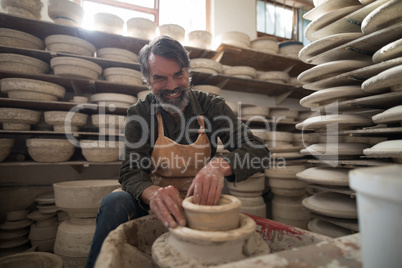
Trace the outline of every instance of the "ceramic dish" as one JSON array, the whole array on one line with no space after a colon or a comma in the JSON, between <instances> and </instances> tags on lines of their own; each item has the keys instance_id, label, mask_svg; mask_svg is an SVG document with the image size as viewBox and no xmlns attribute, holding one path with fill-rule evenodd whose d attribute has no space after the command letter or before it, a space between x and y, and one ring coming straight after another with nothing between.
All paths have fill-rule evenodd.
<instances>
[{"instance_id":1,"label":"ceramic dish","mask_svg":"<svg viewBox=\"0 0 402 268\"><path fill-rule=\"evenodd\" d=\"M394 24L402 21L402 15L401 17L402 9L402 1L398 0L392 0L378 7L365 17L361 25L361 29L364 34L368 34L379 30L387 27Z\"/></svg>"},{"instance_id":2,"label":"ceramic dish","mask_svg":"<svg viewBox=\"0 0 402 268\"><path fill-rule=\"evenodd\" d=\"M320 64L305 71L298 75L298 81L303 84L311 83L341 74L347 72L358 69L368 66L372 64L371 59L370 61L350 60L340 60L338 61L334 61Z\"/></svg>"},{"instance_id":3,"label":"ceramic dish","mask_svg":"<svg viewBox=\"0 0 402 268\"><path fill-rule=\"evenodd\" d=\"M323 16L332 11L338 9L349 6L356 6L356 4L360 4L355 0L340 0L334 1L328 0L330 1L325 1L319 5L309 11L303 15L304 19L312 21L317 19L322 16Z\"/></svg>"},{"instance_id":4,"label":"ceramic dish","mask_svg":"<svg viewBox=\"0 0 402 268\"><path fill-rule=\"evenodd\" d=\"M322 215L333 217L351 219L357 219L357 209L356 200L351 198L347 195L338 193L330 192L323 192L314 195L310 197L303 199L302 204L309 210L315 213Z\"/></svg>"},{"instance_id":5,"label":"ceramic dish","mask_svg":"<svg viewBox=\"0 0 402 268\"><path fill-rule=\"evenodd\" d=\"M381 113L377 114L372 117L373 122L377 124L381 124L386 123L384 124L391 123L395 123L397 122L402 123L402 105L400 105L391 108Z\"/></svg>"},{"instance_id":6,"label":"ceramic dish","mask_svg":"<svg viewBox=\"0 0 402 268\"><path fill-rule=\"evenodd\" d=\"M296 129L303 130L301 129L307 130L311 130L324 129L330 124L337 124L338 129L354 128L374 125L371 119L364 116L354 115L341 114L337 115L335 114L333 115L329 115L317 116L311 117L300 123L296 125Z\"/></svg>"},{"instance_id":7,"label":"ceramic dish","mask_svg":"<svg viewBox=\"0 0 402 268\"><path fill-rule=\"evenodd\" d=\"M301 61L308 63L312 63L310 59L318 55L336 47L347 43L351 41L359 38L363 36L363 34L359 32L353 33L342 33L331 35L315 41L307 45L301 49L298 56ZM319 62L322 63L324 62Z\"/></svg>"},{"instance_id":8,"label":"ceramic dish","mask_svg":"<svg viewBox=\"0 0 402 268\"><path fill-rule=\"evenodd\" d=\"M308 223L308 229L313 232L328 236L334 238L340 237L342 236L351 235L353 232L348 229L342 227L319 219L314 219Z\"/></svg>"},{"instance_id":9,"label":"ceramic dish","mask_svg":"<svg viewBox=\"0 0 402 268\"><path fill-rule=\"evenodd\" d=\"M350 41L344 44L334 48L330 49L319 54L309 59L309 63L316 64L324 63L325 62L343 59L367 59L372 58L371 54L373 54L379 49L384 46L400 38L402 31L402 23L396 23L396 24L386 28ZM361 31L357 33L362 34Z\"/></svg>"},{"instance_id":10,"label":"ceramic dish","mask_svg":"<svg viewBox=\"0 0 402 268\"><path fill-rule=\"evenodd\" d=\"M372 58L373 63L377 63L388 60L393 59L398 57L402 57L402 38L398 40L394 41L383 47L374 54Z\"/></svg>"},{"instance_id":11,"label":"ceramic dish","mask_svg":"<svg viewBox=\"0 0 402 268\"><path fill-rule=\"evenodd\" d=\"M368 148L363 151L364 155L371 157L382 158L393 158L395 162L402 163L402 140L391 140L387 141L381 142L377 144L370 148Z\"/></svg>"},{"instance_id":12,"label":"ceramic dish","mask_svg":"<svg viewBox=\"0 0 402 268\"><path fill-rule=\"evenodd\" d=\"M402 57L365 67L352 71L348 72L332 77L326 79L311 83L303 85L304 88L312 90L319 90L333 87L342 86L357 85L361 85L363 81L367 80L373 77L386 70L402 64Z\"/></svg>"},{"instance_id":13,"label":"ceramic dish","mask_svg":"<svg viewBox=\"0 0 402 268\"><path fill-rule=\"evenodd\" d=\"M362 143L317 143L310 146L306 148L301 150L300 153L304 155L312 155L317 157L320 159L347 159L345 158L352 159L358 156L363 155L363 150L369 147L369 145Z\"/></svg>"},{"instance_id":14,"label":"ceramic dish","mask_svg":"<svg viewBox=\"0 0 402 268\"><path fill-rule=\"evenodd\" d=\"M309 108L316 107L336 101L341 101L363 96L368 95L368 94L361 90L361 86L343 86L339 87L329 88L317 91L305 97L300 100L300 104L304 107Z\"/></svg>"},{"instance_id":15,"label":"ceramic dish","mask_svg":"<svg viewBox=\"0 0 402 268\"><path fill-rule=\"evenodd\" d=\"M378 0L368 5L363 6L355 11L350 13L328 25L315 32L312 36L316 40L331 35L339 33L352 32L361 32L361 24L364 19L368 14L381 5L385 3L390 0Z\"/></svg>"},{"instance_id":16,"label":"ceramic dish","mask_svg":"<svg viewBox=\"0 0 402 268\"><path fill-rule=\"evenodd\" d=\"M402 84L402 74L401 76L402 69L402 65L398 65L400 66L393 67L386 70L370 78L363 82L362 86L362 90L365 92L372 93L379 93L389 91L389 88L391 88L398 85Z\"/></svg>"},{"instance_id":17,"label":"ceramic dish","mask_svg":"<svg viewBox=\"0 0 402 268\"><path fill-rule=\"evenodd\" d=\"M297 178L304 181L308 183L323 185L336 186L349 186L348 172L351 170L347 168L342 168L320 167L312 167L298 173L296 175Z\"/></svg>"},{"instance_id":18,"label":"ceramic dish","mask_svg":"<svg viewBox=\"0 0 402 268\"><path fill-rule=\"evenodd\" d=\"M361 8L361 4L356 6L349 6L343 7L333 10L318 18L309 23L305 29L305 36L311 41L315 41L326 36L319 37L315 37L314 34L326 26L343 17Z\"/></svg>"}]
</instances>

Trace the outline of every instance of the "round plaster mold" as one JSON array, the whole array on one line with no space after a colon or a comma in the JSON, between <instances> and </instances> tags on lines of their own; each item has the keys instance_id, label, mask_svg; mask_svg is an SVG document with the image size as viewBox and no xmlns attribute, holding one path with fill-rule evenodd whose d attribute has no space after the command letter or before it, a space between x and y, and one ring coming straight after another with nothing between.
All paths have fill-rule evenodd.
<instances>
[{"instance_id":1,"label":"round plaster mold","mask_svg":"<svg viewBox=\"0 0 402 268\"><path fill-rule=\"evenodd\" d=\"M4 11L9 14L26 18L31 19L40 20L41 18L41 12L43 7L43 3L39 0L2 0L1 2L1 6Z\"/></svg>"},{"instance_id":2,"label":"round plaster mold","mask_svg":"<svg viewBox=\"0 0 402 268\"><path fill-rule=\"evenodd\" d=\"M20 31L12 29L6 28L0 28L0 45L11 47L14 47L32 49L43 50L45 47L44 42L40 39L33 35Z\"/></svg>"},{"instance_id":3,"label":"round plaster mold","mask_svg":"<svg viewBox=\"0 0 402 268\"><path fill-rule=\"evenodd\" d=\"M0 121L3 125L3 130L30 130L31 125L37 124L40 120L41 112L26 109L12 108L0 108Z\"/></svg>"},{"instance_id":4,"label":"round plaster mold","mask_svg":"<svg viewBox=\"0 0 402 268\"><path fill-rule=\"evenodd\" d=\"M332 115L327 115L310 117L298 124L296 124L296 129L303 130L319 130L326 129L327 125L331 125L336 124L339 130L344 129L352 129L354 128L374 125L371 119L364 116L359 115L339 114L334 114Z\"/></svg>"},{"instance_id":5,"label":"round plaster mold","mask_svg":"<svg viewBox=\"0 0 402 268\"><path fill-rule=\"evenodd\" d=\"M154 38L155 34L156 26L155 22L145 18L135 17L137 18L132 18L127 21L127 32L128 36L132 36L133 37L147 40L151 40Z\"/></svg>"},{"instance_id":6,"label":"round plaster mold","mask_svg":"<svg viewBox=\"0 0 402 268\"><path fill-rule=\"evenodd\" d=\"M237 31L230 31L222 33L215 38L215 42L217 45L224 44L232 45L234 46L248 49L251 45L251 41L249 35L245 33Z\"/></svg>"},{"instance_id":7,"label":"round plaster mold","mask_svg":"<svg viewBox=\"0 0 402 268\"><path fill-rule=\"evenodd\" d=\"M58 35L50 35L45 38L45 42L46 46L49 51L66 53L79 55L93 57L96 50L95 46L94 46L89 42L83 39L74 36L57 34Z\"/></svg>"},{"instance_id":8,"label":"round plaster mold","mask_svg":"<svg viewBox=\"0 0 402 268\"><path fill-rule=\"evenodd\" d=\"M386 45L374 53L373 57L372 58L373 63L378 63L396 58L401 57L402 55L402 39L399 39Z\"/></svg>"},{"instance_id":9,"label":"round plaster mold","mask_svg":"<svg viewBox=\"0 0 402 268\"><path fill-rule=\"evenodd\" d=\"M192 31L188 33L188 45L191 46L206 49L211 49L212 45L212 34L208 31L196 30L198 31Z\"/></svg>"},{"instance_id":10,"label":"round plaster mold","mask_svg":"<svg viewBox=\"0 0 402 268\"><path fill-rule=\"evenodd\" d=\"M98 49L97 53L97 57L105 59L109 59L114 61L131 62L138 62L138 58L137 54L125 49L110 47L104 47L106 48L102 48Z\"/></svg>"},{"instance_id":11,"label":"round plaster mold","mask_svg":"<svg viewBox=\"0 0 402 268\"><path fill-rule=\"evenodd\" d=\"M69 133L78 131L78 129L86 124L88 115L86 114L76 112L54 111L45 111L44 114L45 122L50 125L54 125L53 126L54 131L62 132L66 132L68 131Z\"/></svg>"},{"instance_id":12,"label":"round plaster mold","mask_svg":"<svg viewBox=\"0 0 402 268\"><path fill-rule=\"evenodd\" d=\"M306 148L301 150L300 153L304 155L313 155L321 159L329 160L330 159L352 159L357 158L361 155L363 155L363 150L369 147L369 144L359 143L318 143L309 146Z\"/></svg>"},{"instance_id":13,"label":"round plaster mold","mask_svg":"<svg viewBox=\"0 0 402 268\"><path fill-rule=\"evenodd\" d=\"M265 37L260 37L253 40L252 40L250 44L252 49L253 49L260 52L270 54L278 54L279 50L278 40L274 37L267 36Z\"/></svg>"},{"instance_id":14,"label":"round plaster mold","mask_svg":"<svg viewBox=\"0 0 402 268\"><path fill-rule=\"evenodd\" d=\"M195 59L191 59L190 64L193 71L196 71L200 69L205 70L214 74L224 73L223 72L223 67L220 63L216 61L211 59L197 58Z\"/></svg>"},{"instance_id":15,"label":"round plaster mold","mask_svg":"<svg viewBox=\"0 0 402 268\"><path fill-rule=\"evenodd\" d=\"M123 150L124 142L109 141L89 140L82 140L80 142L82 153L86 160L90 162L114 162L119 160L120 153Z\"/></svg>"},{"instance_id":16,"label":"round plaster mold","mask_svg":"<svg viewBox=\"0 0 402 268\"><path fill-rule=\"evenodd\" d=\"M106 80L110 82L120 84L135 85L142 86L143 84L142 76L141 72L129 68L115 67L111 67L104 69L103 75L105 79Z\"/></svg>"},{"instance_id":17,"label":"round plaster mold","mask_svg":"<svg viewBox=\"0 0 402 268\"><path fill-rule=\"evenodd\" d=\"M402 19L400 15L402 11L402 2L399 0L391 0L381 5L372 11L365 17L361 23L361 31L366 35L398 23L402 21Z\"/></svg>"},{"instance_id":18,"label":"round plaster mold","mask_svg":"<svg viewBox=\"0 0 402 268\"><path fill-rule=\"evenodd\" d=\"M157 27L156 30L157 35L165 35L170 37L176 40L181 43L183 43L185 38L185 29L179 25L175 24L165 24Z\"/></svg>"},{"instance_id":19,"label":"round plaster mold","mask_svg":"<svg viewBox=\"0 0 402 268\"><path fill-rule=\"evenodd\" d=\"M397 66L393 67L381 72L378 74L366 80L362 84L362 90L368 93L380 93L388 91L390 88L392 92L394 87L396 89L402 85L402 76L400 75L402 71L402 64Z\"/></svg>"},{"instance_id":20,"label":"round plaster mold","mask_svg":"<svg viewBox=\"0 0 402 268\"><path fill-rule=\"evenodd\" d=\"M216 86L210 85L196 85L192 87L193 90L197 90L219 96L221 91L221 88Z\"/></svg>"},{"instance_id":21,"label":"round plaster mold","mask_svg":"<svg viewBox=\"0 0 402 268\"><path fill-rule=\"evenodd\" d=\"M370 148L367 148L363 151L364 155L371 157L382 158L393 158L395 162L402 163L402 140L387 140L389 141L384 141L377 144Z\"/></svg>"},{"instance_id":22,"label":"round plaster mold","mask_svg":"<svg viewBox=\"0 0 402 268\"><path fill-rule=\"evenodd\" d=\"M341 168L319 167L312 167L297 173L296 175L298 179L304 181L308 183L323 185L336 186L349 186L349 182L348 173L351 170L347 168Z\"/></svg>"},{"instance_id":23,"label":"round plaster mold","mask_svg":"<svg viewBox=\"0 0 402 268\"><path fill-rule=\"evenodd\" d=\"M375 115L372 118L373 122L377 124L382 124L397 123L397 122L402 124L402 105L400 105L390 108L383 112Z\"/></svg>"},{"instance_id":24,"label":"round plaster mold","mask_svg":"<svg viewBox=\"0 0 402 268\"><path fill-rule=\"evenodd\" d=\"M0 81L1 85L1 92L8 94L8 98L23 99L35 100L48 101L56 101L63 98L65 94L65 88L59 85L52 83L39 80L30 79L22 78L5 78Z\"/></svg>"},{"instance_id":25,"label":"round plaster mold","mask_svg":"<svg viewBox=\"0 0 402 268\"><path fill-rule=\"evenodd\" d=\"M93 18L94 22L94 29L100 31L106 32L114 34L121 35L123 34L124 20L120 17L114 14L103 12L98 13L94 14Z\"/></svg>"},{"instance_id":26,"label":"round plaster mold","mask_svg":"<svg viewBox=\"0 0 402 268\"><path fill-rule=\"evenodd\" d=\"M21 267L40 268L46 267L59 268L63 268L63 263L62 259L58 256L54 254L46 252L25 252L23 253L18 253L7 256L0 258L0 266L6 268L17 268Z\"/></svg>"},{"instance_id":27,"label":"round plaster mold","mask_svg":"<svg viewBox=\"0 0 402 268\"><path fill-rule=\"evenodd\" d=\"M9 53L0 53L0 71L7 71L23 73L34 74L44 74L49 73L50 69L48 64L41 60L37 59L33 57L17 54Z\"/></svg>"},{"instance_id":28,"label":"round plaster mold","mask_svg":"<svg viewBox=\"0 0 402 268\"><path fill-rule=\"evenodd\" d=\"M83 20L84 14L84 9L78 4L72 1L66 0L48 0L48 15L55 23L70 26L81 26Z\"/></svg>"},{"instance_id":29,"label":"round plaster mold","mask_svg":"<svg viewBox=\"0 0 402 268\"><path fill-rule=\"evenodd\" d=\"M338 218L351 219L357 219L357 209L356 200L347 195L339 193L331 192L322 192L303 199L302 204L309 210L315 213L326 216Z\"/></svg>"},{"instance_id":30,"label":"round plaster mold","mask_svg":"<svg viewBox=\"0 0 402 268\"><path fill-rule=\"evenodd\" d=\"M26 139L26 144L28 148L28 152L34 161L39 162L61 162L68 161L74 153L75 149L75 145L70 142L69 140L65 139L50 139L36 138Z\"/></svg>"},{"instance_id":31,"label":"round plaster mold","mask_svg":"<svg viewBox=\"0 0 402 268\"><path fill-rule=\"evenodd\" d=\"M75 218L85 218L96 217L99 208L102 200L105 196L121 186L117 180L79 180L77 181L70 181L60 182L53 184L56 203L56 206L60 209L68 212L69 216Z\"/></svg>"},{"instance_id":32,"label":"round plaster mold","mask_svg":"<svg viewBox=\"0 0 402 268\"><path fill-rule=\"evenodd\" d=\"M73 57L56 57L51 59L50 63L55 75L58 75L71 78L88 79L97 80L100 75L101 75L102 71L102 67L95 63L91 62L91 61Z\"/></svg>"},{"instance_id":33,"label":"round plaster mold","mask_svg":"<svg viewBox=\"0 0 402 268\"><path fill-rule=\"evenodd\" d=\"M123 108L128 108L133 104L137 103L137 98L133 96L127 94L113 93L98 93L90 96L89 102L99 104L97 105L103 104L107 106L111 105L115 105L116 107Z\"/></svg>"}]
</instances>

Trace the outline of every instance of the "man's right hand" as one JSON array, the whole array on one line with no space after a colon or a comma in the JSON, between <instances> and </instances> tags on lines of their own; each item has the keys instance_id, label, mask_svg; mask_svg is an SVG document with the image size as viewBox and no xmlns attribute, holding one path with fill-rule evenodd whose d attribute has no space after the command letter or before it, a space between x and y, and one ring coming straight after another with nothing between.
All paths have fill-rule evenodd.
<instances>
[{"instance_id":1,"label":"man's right hand","mask_svg":"<svg viewBox=\"0 0 402 268\"><path fill-rule=\"evenodd\" d=\"M142 197L145 203L149 203L151 209L156 215L159 220L168 228L173 228L178 225L185 226L186 222L184 212L182 206L182 200L179 193L177 189L172 186L163 187L155 186L151 186L144 190Z\"/></svg>"}]
</instances>

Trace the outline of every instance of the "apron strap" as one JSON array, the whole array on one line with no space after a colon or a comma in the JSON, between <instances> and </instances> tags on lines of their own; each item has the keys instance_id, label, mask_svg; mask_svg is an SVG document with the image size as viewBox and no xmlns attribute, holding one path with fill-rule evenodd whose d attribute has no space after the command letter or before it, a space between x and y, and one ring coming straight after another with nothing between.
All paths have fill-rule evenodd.
<instances>
[{"instance_id":1,"label":"apron strap","mask_svg":"<svg viewBox=\"0 0 402 268\"><path fill-rule=\"evenodd\" d=\"M155 115L157 116L158 124L158 138L160 137L164 137L164 130L163 121L161 115L161 113L159 112Z\"/></svg>"},{"instance_id":2,"label":"apron strap","mask_svg":"<svg viewBox=\"0 0 402 268\"><path fill-rule=\"evenodd\" d=\"M198 131L199 134L205 133L205 129L204 118L202 115L198 115L197 118L197 120L200 126L200 129Z\"/></svg>"}]
</instances>

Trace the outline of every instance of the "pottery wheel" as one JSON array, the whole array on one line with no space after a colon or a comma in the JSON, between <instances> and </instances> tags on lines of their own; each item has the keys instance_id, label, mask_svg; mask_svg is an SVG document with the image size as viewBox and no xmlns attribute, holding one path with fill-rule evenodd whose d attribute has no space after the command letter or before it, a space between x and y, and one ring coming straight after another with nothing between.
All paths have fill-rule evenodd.
<instances>
[{"instance_id":1,"label":"pottery wheel","mask_svg":"<svg viewBox=\"0 0 402 268\"><path fill-rule=\"evenodd\" d=\"M203 231L187 228L189 227L177 227L162 235L156 240L152 246L152 258L159 267L204 267L237 261L243 259L269 253L270 251L268 245L256 231L256 224L253 219L243 214L240 214L240 227L229 231Z\"/></svg>"},{"instance_id":2,"label":"pottery wheel","mask_svg":"<svg viewBox=\"0 0 402 268\"><path fill-rule=\"evenodd\" d=\"M322 215L333 217L343 218L350 219L357 219L357 209L356 200L351 198L347 195L339 193L331 192L322 192L303 199L302 203L304 207L313 212Z\"/></svg>"}]
</instances>

